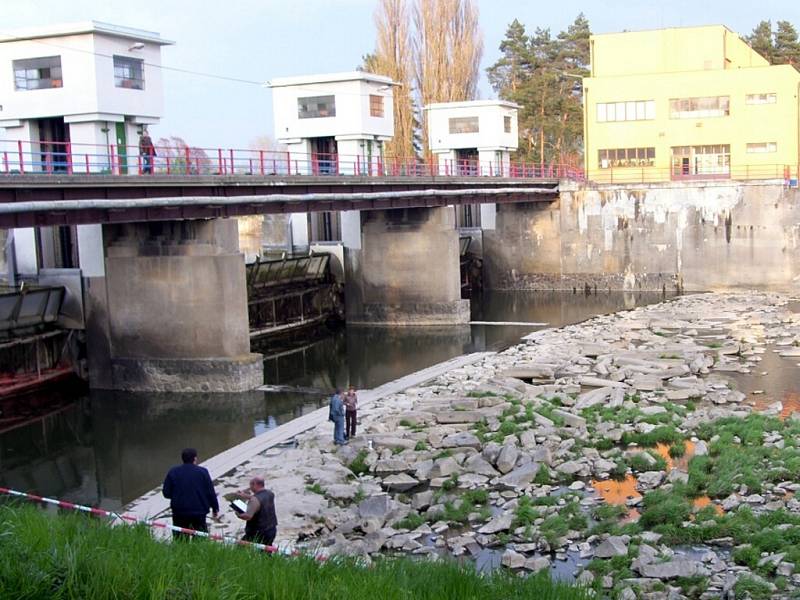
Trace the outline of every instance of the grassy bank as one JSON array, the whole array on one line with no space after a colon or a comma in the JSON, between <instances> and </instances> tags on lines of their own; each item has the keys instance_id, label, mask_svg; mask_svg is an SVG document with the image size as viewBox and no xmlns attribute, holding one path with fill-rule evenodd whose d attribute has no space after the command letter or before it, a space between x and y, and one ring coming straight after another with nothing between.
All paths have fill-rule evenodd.
<instances>
[{"instance_id":1,"label":"grassy bank","mask_svg":"<svg viewBox=\"0 0 800 600\"><path fill-rule=\"evenodd\" d=\"M302 599L345 598L349 600L370 599L486 599L490 598L583 599L589 596L582 590L551 582L548 575L524 578L515 577L501 570L489 576L479 576L471 566L406 559L385 559L365 568L346 560L319 563L313 559L266 556L244 548L228 547L210 541L170 544L154 541L147 529L135 527L112 527L81 515L49 516L33 507L5 505L0 508L0 598L29 599L156 599L243 599L247 598Z\"/></svg>"}]
</instances>

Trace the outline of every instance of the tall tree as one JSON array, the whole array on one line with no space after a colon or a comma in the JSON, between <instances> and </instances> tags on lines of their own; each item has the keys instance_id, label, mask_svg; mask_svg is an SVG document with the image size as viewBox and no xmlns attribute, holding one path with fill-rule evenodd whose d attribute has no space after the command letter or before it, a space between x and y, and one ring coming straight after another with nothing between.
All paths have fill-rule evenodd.
<instances>
[{"instance_id":1,"label":"tall tree","mask_svg":"<svg viewBox=\"0 0 800 600\"><path fill-rule=\"evenodd\" d=\"M788 64L800 70L800 43L798 40L798 32L790 22L781 20L777 22L777 28L775 34L775 42L774 47L775 53L775 58L774 62L777 64Z\"/></svg>"},{"instance_id":2,"label":"tall tree","mask_svg":"<svg viewBox=\"0 0 800 600\"><path fill-rule=\"evenodd\" d=\"M409 157L414 155L415 123L411 75L413 65L411 56L410 15L406 0L381 0L375 12L374 17L377 33L375 53L365 56L363 66L364 70L389 77L401 85L393 89L394 122L395 129L393 139L386 144L387 155L398 157Z\"/></svg>"},{"instance_id":3,"label":"tall tree","mask_svg":"<svg viewBox=\"0 0 800 600\"><path fill-rule=\"evenodd\" d=\"M774 62L775 50L772 31L772 25L770 20L762 20L753 30L751 35L746 37L745 41L749 44L751 48L757 52L771 64Z\"/></svg>"},{"instance_id":4,"label":"tall tree","mask_svg":"<svg viewBox=\"0 0 800 600\"><path fill-rule=\"evenodd\" d=\"M582 77L588 75L590 24L581 13L569 27L554 38L548 29L537 28L531 35L526 34L524 27L516 20L510 25L500 46L502 57L487 70L489 81L500 97L522 105L519 115L520 148L517 154L519 159L536 161L541 165L552 162L578 162L583 142Z\"/></svg>"},{"instance_id":5,"label":"tall tree","mask_svg":"<svg viewBox=\"0 0 800 600\"><path fill-rule=\"evenodd\" d=\"M482 35L479 28L477 7L474 0L416 0L413 11L415 30L413 38L414 74L420 109L429 103L471 100L476 94L480 61L483 49ZM423 109L420 118L422 146L427 154L428 144L427 118Z\"/></svg>"},{"instance_id":6,"label":"tall tree","mask_svg":"<svg viewBox=\"0 0 800 600\"><path fill-rule=\"evenodd\" d=\"M495 90L507 90L511 93L515 92L523 82L529 78L533 65L529 47L530 41L524 26L515 18L507 29L505 38L501 43L499 48L503 56L496 63L487 69L487 75L490 83Z\"/></svg>"}]
</instances>

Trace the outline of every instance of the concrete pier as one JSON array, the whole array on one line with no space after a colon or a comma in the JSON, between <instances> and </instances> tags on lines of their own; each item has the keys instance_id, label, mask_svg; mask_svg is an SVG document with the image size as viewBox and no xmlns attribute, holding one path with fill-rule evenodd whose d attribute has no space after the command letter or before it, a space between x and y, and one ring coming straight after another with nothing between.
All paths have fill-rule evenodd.
<instances>
[{"instance_id":1,"label":"concrete pier","mask_svg":"<svg viewBox=\"0 0 800 600\"><path fill-rule=\"evenodd\" d=\"M419 326L465 324L469 321L469 301L460 298L459 242L452 207L416 208L344 212L342 218L342 233L345 249L347 324L376 324L398 326Z\"/></svg>"},{"instance_id":2,"label":"concrete pier","mask_svg":"<svg viewBox=\"0 0 800 600\"><path fill-rule=\"evenodd\" d=\"M94 226L81 237L81 253L100 253L94 270L86 265L87 323L91 387L133 391L234 392L252 389L263 383L263 368L260 355L250 353L244 260L238 249L236 223L231 220L197 220Z\"/></svg>"}]
</instances>

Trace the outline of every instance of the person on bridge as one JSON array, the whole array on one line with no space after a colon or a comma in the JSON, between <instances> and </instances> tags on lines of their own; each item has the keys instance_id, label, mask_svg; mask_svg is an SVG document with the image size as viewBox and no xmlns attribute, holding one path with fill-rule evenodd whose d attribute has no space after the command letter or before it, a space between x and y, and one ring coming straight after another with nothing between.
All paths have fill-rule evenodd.
<instances>
[{"instance_id":1,"label":"person on bridge","mask_svg":"<svg viewBox=\"0 0 800 600\"><path fill-rule=\"evenodd\" d=\"M206 516L211 508L214 520L218 517L219 507L215 490L208 470L197 465L197 451L193 448L186 448L181 452L182 464L172 467L167 474L163 486L163 496L171 500L172 519L175 526L207 532ZM173 532L173 538L178 539L187 537L187 535L179 532Z\"/></svg>"},{"instance_id":2,"label":"person on bridge","mask_svg":"<svg viewBox=\"0 0 800 600\"><path fill-rule=\"evenodd\" d=\"M347 392L345 393L343 402L346 410L345 415L345 438L348 440L356 436L357 412L358 400L354 386L350 385Z\"/></svg>"},{"instance_id":3,"label":"person on bridge","mask_svg":"<svg viewBox=\"0 0 800 600\"><path fill-rule=\"evenodd\" d=\"M153 170L153 160L156 155L155 147L149 134L146 128L140 133L139 146L139 152L143 162L142 173L146 173L152 174Z\"/></svg>"},{"instance_id":4,"label":"person on bridge","mask_svg":"<svg viewBox=\"0 0 800 600\"><path fill-rule=\"evenodd\" d=\"M273 492L265 488L264 478L256 476L251 479L249 486L250 494L242 494L243 497L248 499L247 508L245 512L237 514L238 518L246 521L245 532L242 540L271 546L275 538L277 529L277 520L275 508L275 497Z\"/></svg>"},{"instance_id":5,"label":"person on bridge","mask_svg":"<svg viewBox=\"0 0 800 600\"><path fill-rule=\"evenodd\" d=\"M344 432L345 418L345 409L341 394L341 389L337 388L335 393L331 396L329 407L329 420L334 423L334 433L333 431L334 443L337 445L342 445L346 443Z\"/></svg>"}]
</instances>

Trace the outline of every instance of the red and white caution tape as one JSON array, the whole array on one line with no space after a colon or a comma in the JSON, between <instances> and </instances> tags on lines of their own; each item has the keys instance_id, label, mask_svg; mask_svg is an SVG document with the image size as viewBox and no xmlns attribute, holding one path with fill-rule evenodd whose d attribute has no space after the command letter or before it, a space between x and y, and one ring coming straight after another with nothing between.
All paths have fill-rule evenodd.
<instances>
[{"instance_id":1,"label":"red and white caution tape","mask_svg":"<svg viewBox=\"0 0 800 600\"><path fill-rule=\"evenodd\" d=\"M89 513L94 515L114 518L130 524L142 524L149 527L181 533L191 536L201 537L228 544L245 546L269 553L275 553L279 552L296 556L296 551L284 549L274 546L245 541L234 538L176 526L154 520L143 520L131 515L121 514L98 508L85 506L61 500L54 499L0 487L0 494L5 494L14 497L22 498L34 502L41 502L68 509Z\"/></svg>"}]
</instances>

